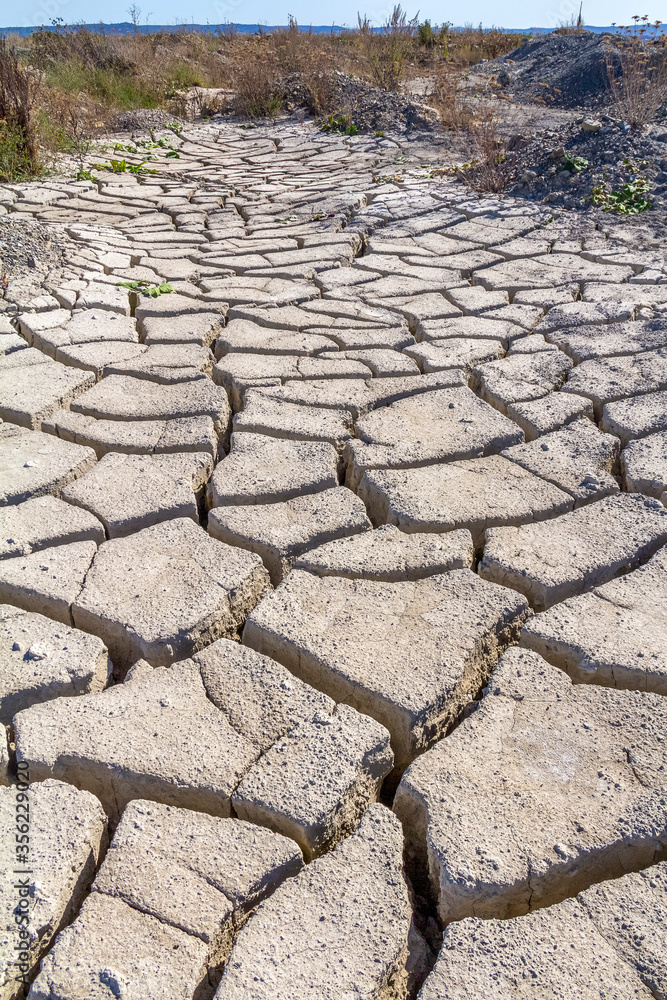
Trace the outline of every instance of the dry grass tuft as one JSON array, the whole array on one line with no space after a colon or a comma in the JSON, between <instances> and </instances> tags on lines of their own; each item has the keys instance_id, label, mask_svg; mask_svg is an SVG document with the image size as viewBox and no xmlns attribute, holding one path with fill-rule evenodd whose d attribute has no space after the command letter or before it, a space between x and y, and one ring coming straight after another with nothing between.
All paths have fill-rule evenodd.
<instances>
[{"instance_id":1,"label":"dry grass tuft","mask_svg":"<svg viewBox=\"0 0 667 1000\"><path fill-rule=\"evenodd\" d=\"M501 136L500 127L501 123L496 108L487 103L482 109L478 120L470 127L469 134L473 157L472 167L461 173L462 177L473 190L480 193L500 193L508 189L511 181L512 169L511 157L508 157L506 143Z\"/></svg>"},{"instance_id":2,"label":"dry grass tuft","mask_svg":"<svg viewBox=\"0 0 667 1000\"><path fill-rule=\"evenodd\" d=\"M446 130L456 130L469 127L478 117L478 112L464 86L461 71L449 65L443 65L436 74L435 90L430 102L438 112L442 127Z\"/></svg>"},{"instance_id":3,"label":"dry grass tuft","mask_svg":"<svg viewBox=\"0 0 667 1000\"><path fill-rule=\"evenodd\" d=\"M584 32L583 5L583 0L582 0L577 17L573 13L569 21L560 21L559 26L554 32L554 34L564 35L575 34L580 34Z\"/></svg>"}]
</instances>

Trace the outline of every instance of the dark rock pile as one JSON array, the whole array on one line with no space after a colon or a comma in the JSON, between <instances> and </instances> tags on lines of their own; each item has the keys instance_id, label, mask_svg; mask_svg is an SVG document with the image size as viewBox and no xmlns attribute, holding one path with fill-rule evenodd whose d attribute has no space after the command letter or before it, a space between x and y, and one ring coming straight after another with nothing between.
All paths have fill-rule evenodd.
<instances>
[{"instance_id":1,"label":"dark rock pile","mask_svg":"<svg viewBox=\"0 0 667 1000\"><path fill-rule=\"evenodd\" d=\"M551 33L534 38L487 66L486 71L495 75L500 86L516 100L537 100L541 103L560 108L597 108L609 102L609 93L606 60L614 56L608 37L588 31L566 35Z\"/></svg>"}]
</instances>

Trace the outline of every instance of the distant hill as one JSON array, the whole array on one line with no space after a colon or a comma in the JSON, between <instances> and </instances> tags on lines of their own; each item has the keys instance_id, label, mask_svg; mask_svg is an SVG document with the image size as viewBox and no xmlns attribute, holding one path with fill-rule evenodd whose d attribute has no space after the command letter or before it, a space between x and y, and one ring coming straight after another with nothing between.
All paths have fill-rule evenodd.
<instances>
[{"instance_id":1,"label":"distant hill","mask_svg":"<svg viewBox=\"0 0 667 1000\"><path fill-rule=\"evenodd\" d=\"M189 32L229 33L252 34L262 31L268 33L285 26L271 26L255 24L192 24L153 25L138 25L136 31L142 34ZM81 26L92 32L99 31L110 34L131 34L136 30L130 22L103 24L99 23ZM0 27L0 33L27 36L38 30L38 26L18 26ZM314 25L310 27L302 27L302 30L311 30L315 34L336 33L350 29L346 26L328 25ZM513 33L519 33L536 35L550 32L555 29L540 27L501 29ZM613 26L600 27L586 25L586 30L598 33L614 32Z\"/></svg>"}]
</instances>

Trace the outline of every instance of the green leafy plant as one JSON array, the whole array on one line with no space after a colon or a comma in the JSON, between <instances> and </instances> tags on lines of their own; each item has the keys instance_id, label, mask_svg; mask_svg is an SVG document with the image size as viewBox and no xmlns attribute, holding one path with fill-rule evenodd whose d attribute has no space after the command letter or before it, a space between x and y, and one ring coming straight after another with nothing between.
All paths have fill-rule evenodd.
<instances>
[{"instance_id":1,"label":"green leafy plant","mask_svg":"<svg viewBox=\"0 0 667 1000\"><path fill-rule=\"evenodd\" d=\"M329 133L338 133L350 135L354 135L358 133L358 127L353 123L348 115L339 112L327 116L320 124L321 131Z\"/></svg>"},{"instance_id":2,"label":"green leafy plant","mask_svg":"<svg viewBox=\"0 0 667 1000\"><path fill-rule=\"evenodd\" d=\"M643 165L624 158L622 167L628 178L618 189L612 189L605 178L601 184L594 187L591 196L591 200L594 205L602 207L604 211L613 211L619 214L629 215L641 213L651 208L652 204L646 196L650 191L650 183L640 170Z\"/></svg>"},{"instance_id":3,"label":"green leafy plant","mask_svg":"<svg viewBox=\"0 0 667 1000\"><path fill-rule=\"evenodd\" d=\"M588 168L589 162L586 158L578 156L571 156L570 154L566 154L564 164L565 169L566 169L573 173L578 173Z\"/></svg>"},{"instance_id":4,"label":"green leafy plant","mask_svg":"<svg viewBox=\"0 0 667 1000\"><path fill-rule=\"evenodd\" d=\"M171 284L166 282L159 285L153 286L143 289L142 294L155 298L156 298L163 294L167 294L175 292L175 290Z\"/></svg>"},{"instance_id":5,"label":"green leafy plant","mask_svg":"<svg viewBox=\"0 0 667 1000\"><path fill-rule=\"evenodd\" d=\"M92 169L118 174L128 172L133 174L152 173L158 172L153 169L149 169L145 167L145 161L135 164L128 164L126 160L117 160L111 159L108 164L102 163L100 164L96 163L92 164Z\"/></svg>"},{"instance_id":6,"label":"green leafy plant","mask_svg":"<svg viewBox=\"0 0 667 1000\"><path fill-rule=\"evenodd\" d=\"M171 284L167 282L157 285L151 285L149 281L141 280L127 282L118 282L116 287L122 287L126 288L132 292L148 296L152 298L156 298L163 294L168 294L176 291Z\"/></svg>"},{"instance_id":7,"label":"green leafy plant","mask_svg":"<svg viewBox=\"0 0 667 1000\"><path fill-rule=\"evenodd\" d=\"M149 150L159 148L174 149L163 137L157 141L139 140L133 145L124 145L121 143L114 144L114 151L124 151L134 155L139 154L139 148Z\"/></svg>"},{"instance_id":8,"label":"green leafy plant","mask_svg":"<svg viewBox=\"0 0 667 1000\"><path fill-rule=\"evenodd\" d=\"M156 140L151 132L151 141L145 140L137 140L134 146L149 150L159 148L174 149L168 141L163 138ZM138 153L138 148L133 149L128 146L123 147L122 145L118 144L114 149L123 149L134 154Z\"/></svg>"},{"instance_id":9,"label":"green leafy plant","mask_svg":"<svg viewBox=\"0 0 667 1000\"><path fill-rule=\"evenodd\" d=\"M76 181L93 181L94 179L90 172L81 166L77 171L76 176Z\"/></svg>"},{"instance_id":10,"label":"green leafy plant","mask_svg":"<svg viewBox=\"0 0 667 1000\"><path fill-rule=\"evenodd\" d=\"M119 160L111 159L109 164L105 164L95 165L96 169L103 170L114 173L123 173L127 171L127 163L125 159Z\"/></svg>"},{"instance_id":11,"label":"green leafy plant","mask_svg":"<svg viewBox=\"0 0 667 1000\"><path fill-rule=\"evenodd\" d=\"M166 153L166 158L180 158L180 154L177 152L173 150L170 151Z\"/></svg>"}]
</instances>

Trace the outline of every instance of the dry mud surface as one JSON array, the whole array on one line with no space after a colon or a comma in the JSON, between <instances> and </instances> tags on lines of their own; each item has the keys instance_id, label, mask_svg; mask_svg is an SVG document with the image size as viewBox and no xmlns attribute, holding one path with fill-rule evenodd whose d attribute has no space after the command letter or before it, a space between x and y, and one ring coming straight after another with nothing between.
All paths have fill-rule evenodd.
<instances>
[{"instance_id":1,"label":"dry mud surface","mask_svg":"<svg viewBox=\"0 0 667 1000\"><path fill-rule=\"evenodd\" d=\"M306 123L248 129L214 122L182 130L174 156L149 175L107 175L95 183L52 180L0 190L9 219L47 226L63 257L10 278L0 313L0 660L2 861L1 1000L296 1000L665 997L667 983L667 252L641 228L563 217L514 199L468 199L454 182L407 173L401 185L385 178L404 141L323 135ZM170 282L174 291L150 298L118 284ZM16 810L28 770L30 824Z\"/></svg>"}]
</instances>

